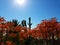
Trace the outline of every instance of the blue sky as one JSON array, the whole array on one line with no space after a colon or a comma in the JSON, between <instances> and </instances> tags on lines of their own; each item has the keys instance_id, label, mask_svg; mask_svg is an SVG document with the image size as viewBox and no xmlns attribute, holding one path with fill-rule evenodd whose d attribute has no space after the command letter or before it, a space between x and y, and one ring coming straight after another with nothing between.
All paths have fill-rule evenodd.
<instances>
[{"instance_id":1,"label":"blue sky","mask_svg":"<svg viewBox=\"0 0 60 45\"><path fill-rule=\"evenodd\" d=\"M55 17L60 21L60 0L27 0L27 5L23 7L21 6L16 6L18 7L13 6L13 4L12 0L0 0L0 16L4 17L6 20L18 19L20 21L24 19L26 19L28 24L28 19L30 16L32 19L32 28L33 28L38 24L42 21L40 20L47 19Z\"/></svg>"}]
</instances>

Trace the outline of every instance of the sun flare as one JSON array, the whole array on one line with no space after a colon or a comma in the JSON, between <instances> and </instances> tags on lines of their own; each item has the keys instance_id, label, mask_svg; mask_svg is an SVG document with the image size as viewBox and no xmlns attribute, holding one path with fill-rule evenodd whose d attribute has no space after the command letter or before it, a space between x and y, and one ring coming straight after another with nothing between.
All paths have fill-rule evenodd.
<instances>
[{"instance_id":1,"label":"sun flare","mask_svg":"<svg viewBox=\"0 0 60 45\"><path fill-rule=\"evenodd\" d=\"M25 0L15 0L15 3L18 5L23 5L25 2Z\"/></svg>"}]
</instances>

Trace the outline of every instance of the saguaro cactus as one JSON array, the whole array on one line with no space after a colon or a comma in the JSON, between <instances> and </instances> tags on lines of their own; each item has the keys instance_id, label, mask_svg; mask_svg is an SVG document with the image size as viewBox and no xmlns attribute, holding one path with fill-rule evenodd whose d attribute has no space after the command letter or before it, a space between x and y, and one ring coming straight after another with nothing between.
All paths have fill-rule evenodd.
<instances>
[{"instance_id":1,"label":"saguaro cactus","mask_svg":"<svg viewBox=\"0 0 60 45\"><path fill-rule=\"evenodd\" d=\"M29 29L31 29L31 25L32 25L31 21L31 17L29 17L29 21L28 26L29 24Z\"/></svg>"}]
</instances>

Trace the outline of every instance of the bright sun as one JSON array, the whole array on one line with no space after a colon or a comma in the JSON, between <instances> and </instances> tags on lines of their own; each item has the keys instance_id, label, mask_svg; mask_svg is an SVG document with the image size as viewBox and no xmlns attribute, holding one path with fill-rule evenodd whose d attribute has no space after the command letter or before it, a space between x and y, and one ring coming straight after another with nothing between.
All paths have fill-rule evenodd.
<instances>
[{"instance_id":1,"label":"bright sun","mask_svg":"<svg viewBox=\"0 0 60 45\"><path fill-rule=\"evenodd\" d=\"M25 0L15 0L15 3L18 5L23 5L25 2Z\"/></svg>"}]
</instances>

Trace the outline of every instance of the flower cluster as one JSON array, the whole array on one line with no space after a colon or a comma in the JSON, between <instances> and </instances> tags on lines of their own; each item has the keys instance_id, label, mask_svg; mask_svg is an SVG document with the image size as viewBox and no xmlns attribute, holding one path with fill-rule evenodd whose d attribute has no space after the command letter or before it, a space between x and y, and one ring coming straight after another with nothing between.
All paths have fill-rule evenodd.
<instances>
[{"instance_id":1,"label":"flower cluster","mask_svg":"<svg viewBox=\"0 0 60 45\"><path fill-rule=\"evenodd\" d=\"M53 39L57 39L60 38L60 22L57 21L56 18L53 18L49 20L44 20L39 24L38 24L36 28L32 29L30 29L26 27L24 27L20 25L14 26L15 23L6 21L4 18L0 18L0 38L1 42L0 40L0 45L5 45L3 44L10 45L19 45L24 43L25 44L27 40L28 43L28 40L31 41L32 38L32 40L36 39L34 40L38 39L36 40L45 39L49 40L55 38ZM30 42L31 43L33 44L34 43Z\"/></svg>"}]
</instances>

